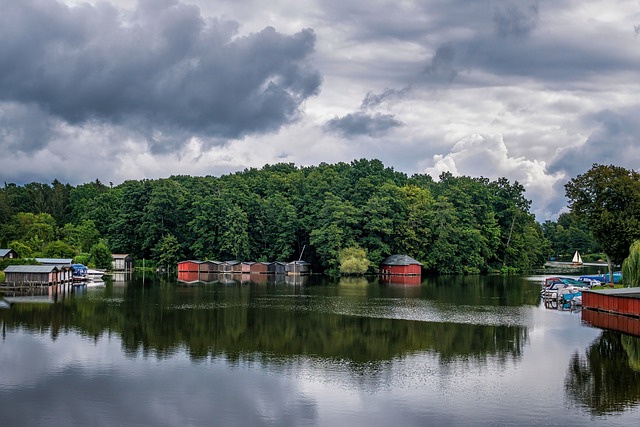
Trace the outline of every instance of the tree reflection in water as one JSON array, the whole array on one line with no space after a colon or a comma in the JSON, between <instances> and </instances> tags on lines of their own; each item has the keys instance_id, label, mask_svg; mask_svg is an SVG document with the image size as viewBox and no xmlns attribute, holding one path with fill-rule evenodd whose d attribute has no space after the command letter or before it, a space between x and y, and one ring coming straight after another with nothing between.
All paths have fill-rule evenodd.
<instances>
[{"instance_id":1,"label":"tree reflection in water","mask_svg":"<svg viewBox=\"0 0 640 427\"><path fill-rule=\"evenodd\" d=\"M604 331L598 339L586 350L586 355L582 357L576 352L571 359L565 384L565 388L568 399L585 408L595 415L604 415L623 411L629 408L637 406L640 402L640 339L611 331Z\"/></svg>"}]
</instances>

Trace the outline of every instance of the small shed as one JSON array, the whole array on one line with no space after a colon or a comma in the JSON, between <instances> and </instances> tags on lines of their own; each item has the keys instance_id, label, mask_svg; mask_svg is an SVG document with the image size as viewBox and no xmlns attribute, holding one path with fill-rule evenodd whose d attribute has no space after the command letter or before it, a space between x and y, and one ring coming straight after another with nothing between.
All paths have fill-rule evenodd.
<instances>
[{"instance_id":1,"label":"small shed","mask_svg":"<svg viewBox=\"0 0 640 427\"><path fill-rule=\"evenodd\" d=\"M251 265L250 272L252 274L267 274L269 266L272 263L266 262L256 262Z\"/></svg>"},{"instance_id":2,"label":"small shed","mask_svg":"<svg viewBox=\"0 0 640 427\"><path fill-rule=\"evenodd\" d=\"M134 268L134 261L133 257L128 254L112 254L112 270L119 271L132 271Z\"/></svg>"},{"instance_id":3,"label":"small shed","mask_svg":"<svg viewBox=\"0 0 640 427\"><path fill-rule=\"evenodd\" d=\"M299 260L298 260L287 263L285 266L285 271L287 275L307 275L311 272L310 268L311 264L305 261Z\"/></svg>"},{"instance_id":4,"label":"small shed","mask_svg":"<svg viewBox=\"0 0 640 427\"><path fill-rule=\"evenodd\" d=\"M421 276L422 264L414 259L407 255L392 255L383 260L380 266L380 274L382 275L419 276Z\"/></svg>"},{"instance_id":5,"label":"small shed","mask_svg":"<svg viewBox=\"0 0 640 427\"><path fill-rule=\"evenodd\" d=\"M286 272L285 268L286 264L286 263L278 261L268 264L268 273L271 274L285 274Z\"/></svg>"},{"instance_id":6,"label":"small shed","mask_svg":"<svg viewBox=\"0 0 640 427\"><path fill-rule=\"evenodd\" d=\"M244 273L250 273L251 271L251 266L256 263L254 262L246 261L241 263L241 272Z\"/></svg>"},{"instance_id":7,"label":"small shed","mask_svg":"<svg viewBox=\"0 0 640 427\"><path fill-rule=\"evenodd\" d=\"M239 261L235 260L227 260L229 261L224 261L221 265L222 269L221 272L230 273L234 272L241 273L241 264Z\"/></svg>"},{"instance_id":8,"label":"small shed","mask_svg":"<svg viewBox=\"0 0 640 427\"><path fill-rule=\"evenodd\" d=\"M72 267L49 265L10 265L4 270L6 283L12 283L42 285L54 285L72 282Z\"/></svg>"},{"instance_id":9,"label":"small shed","mask_svg":"<svg viewBox=\"0 0 640 427\"><path fill-rule=\"evenodd\" d=\"M18 254L12 249L10 248L6 248L8 249L0 249L0 259L12 259L19 258Z\"/></svg>"},{"instance_id":10,"label":"small shed","mask_svg":"<svg viewBox=\"0 0 640 427\"><path fill-rule=\"evenodd\" d=\"M201 266L201 271L202 271L209 273L217 273L221 271L221 266L222 262L217 261L208 260L203 262Z\"/></svg>"},{"instance_id":11,"label":"small shed","mask_svg":"<svg viewBox=\"0 0 640 427\"><path fill-rule=\"evenodd\" d=\"M178 264L178 272L200 272L204 261L196 260L186 260L184 261L180 261Z\"/></svg>"}]
</instances>

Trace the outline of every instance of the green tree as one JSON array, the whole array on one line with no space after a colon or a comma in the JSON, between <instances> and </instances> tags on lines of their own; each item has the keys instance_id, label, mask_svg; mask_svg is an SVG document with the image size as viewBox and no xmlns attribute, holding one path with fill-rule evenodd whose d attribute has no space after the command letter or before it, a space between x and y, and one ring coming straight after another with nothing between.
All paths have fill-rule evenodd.
<instances>
[{"instance_id":1,"label":"green tree","mask_svg":"<svg viewBox=\"0 0 640 427\"><path fill-rule=\"evenodd\" d=\"M353 246L342 249L339 253L340 273L346 275L361 275L367 272L371 263L368 258L365 250L357 246Z\"/></svg>"},{"instance_id":2,"label":"green tree","mask_svg":"<svg viewBox=\"0 0 640 427\"><path fill-rule=\"evenodd\" d=\"M640 174L634 171L611 165L606 166L594 164L590 170L572 179L565 185L566 195L569 200L569 207L578 217L585 220L598 243L606 254L610 275L613 271L613 264L620 265L628 255L631 244L640 237Z\"/></svg>"},{"instance_id":3,"label":"green tree","mask_svg":"<svg viewBox=\"0 0 640 427\"><path fill-rule=\"evenodd\" d=\"M65 242L76 247L83 252L89 252L92 246L99 242L100 234L93 221L85 219L80 224L76 226L70 223L66 224L62 230Z\"/></svg>"},{"instance_id":4,"label":"green tree","mask_svg":"<svg viewBox=\"0 0 640 427\"><path fill-rule=\"evenodd\" d=\"M163 266L169 271L176 269L178 261L183 257L181 246L176 237L171 234L167 234L161 238L153 249L153 254L154 260L156 260L158 265Z\"/></svg>"},{"instance_id":5,"label":"green tree","mask_svg":"<svg viewBox=\"0 0 640 427\"><path fill-rule=\"evenodd\" d=\"M75 248L62 241L59 240L48 243L44 248L43 253L44 257L57 258L72 258L75 256L76 252Z\"/></svg>"},{"instance_id":6,"label":"green tree","mask_svg":"<svg viewBox=\"0 0 640 427\"><path fill-rule=\"evenodd\" d=\"M631 246L629 250L629 255L622 264L622 275L625 286L631 287L640 286L640 240L636 240Z\"/></svg>"},{"instance_id":7,"label":"green tree","mask_svg":"<svg viewBox=\"0 0 640 427\"><path fill-rule=\"evenodd\" d=\"M112 255L110 250L106 244L102 241L100 241L92 246L90 250L91 258L96 267L100 269L110 269L112 264Z\"/></svg>"}]
</instances>

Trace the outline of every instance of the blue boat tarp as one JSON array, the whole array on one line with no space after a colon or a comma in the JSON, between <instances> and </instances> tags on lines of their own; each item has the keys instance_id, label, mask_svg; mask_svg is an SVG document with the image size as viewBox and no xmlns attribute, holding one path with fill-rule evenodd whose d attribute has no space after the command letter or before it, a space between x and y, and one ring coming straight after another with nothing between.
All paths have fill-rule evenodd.
<instances>
[{"instance_id":1,"label":"blue boat tarp","mask_svg":"<svg viewBox=\"0 0 640 427\"><path fill-rule=\"evenodd\" d=\"M73 275L76 276L84 276L86 275L88 271L87 267L82 264L72 264L71 266L73 269Z\"/></svg>"},{"instance_id":2,"label":"blue boat tarp","mask_svg":"<svg viewBox=\"0 0 640 427\"><path fill-rule=\"evenodd\" d=\"M580 276L580 280L597 280L601 282L602 283L608 283L610 282L610 278L609 274L599 274L597 275L590 275ZM619 271L615 271L617 272L613 272L613 281L614 283L618 283L622 281L622 273Z\"/></svg>"}]
</instances>

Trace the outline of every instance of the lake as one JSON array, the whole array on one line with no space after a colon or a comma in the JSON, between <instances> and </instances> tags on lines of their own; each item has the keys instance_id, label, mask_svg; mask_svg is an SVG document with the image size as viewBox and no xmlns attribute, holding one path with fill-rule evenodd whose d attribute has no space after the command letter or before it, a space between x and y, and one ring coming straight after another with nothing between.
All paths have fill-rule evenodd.
<instances>
[{"instance_id":1,"label":"lake","mask_svg":"<svg viewBox=\"0 0 640 427\"><path fill-rule=\"evenodd\" d=\"M0 311L2 338L0 346L0 425L5 426L427 426L578 425L627 426L640 424L640 339L584 325L580 311L545 308L540 299L541 277L480 276L424 278L418 286L379 282L378 278L329 280L315 277L284 281L247 282L183 283L166 276L145 275L122 281L107 280L104 287L86 288L29 302L15 302Z\"/></svg>"}]
</instances>

